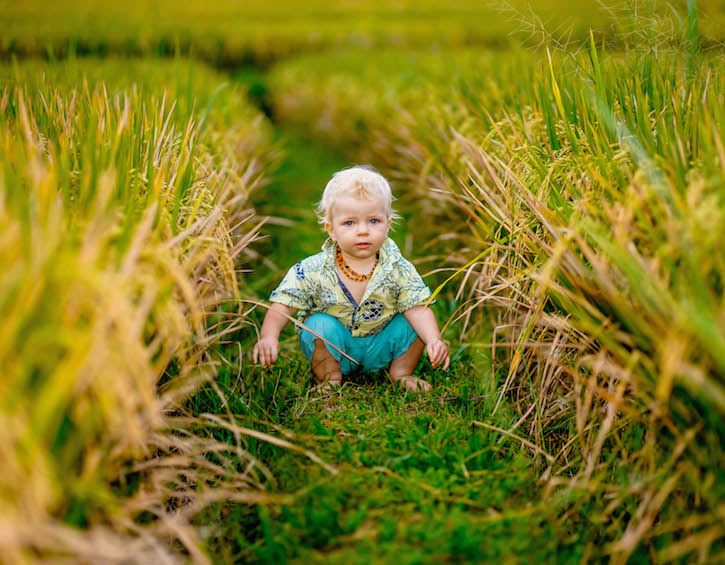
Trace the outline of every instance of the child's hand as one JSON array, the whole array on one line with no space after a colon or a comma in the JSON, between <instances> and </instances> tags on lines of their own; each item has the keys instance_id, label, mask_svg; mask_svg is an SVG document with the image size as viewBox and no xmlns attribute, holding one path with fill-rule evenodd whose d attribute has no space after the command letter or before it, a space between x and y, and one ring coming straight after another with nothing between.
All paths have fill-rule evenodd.
<instances>
[{"instance_id":1,"label":"child's hand","mask_svg":"<svg viewBox=\"0 0 725 565\"><path fill-rule=\"evenodd\" d=\"M433 341L432 341L426 345L426 350L430 359L433 369L437 368L443 363L443 370L447 370L450 364L450 357L447 345L439 338Z\"/></svg>"},{"instance_id":2,"label":"child's hand","mask_svg":"<svg viewBox=\"0 0 725 565\"><path fill-rule=\"evenodd\" d=\"M276 362L279 351L279 340L271 337L263 337L258 341L253 350L253 362L255 363L259 362L262 368L269 368Z\"/></svg>"}]
</instances>

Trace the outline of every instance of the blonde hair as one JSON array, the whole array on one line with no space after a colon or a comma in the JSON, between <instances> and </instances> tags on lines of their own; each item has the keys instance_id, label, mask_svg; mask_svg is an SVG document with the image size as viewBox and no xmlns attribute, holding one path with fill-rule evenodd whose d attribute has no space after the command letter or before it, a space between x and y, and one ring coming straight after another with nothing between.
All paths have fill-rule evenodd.
<instances>
[{"instance_id":1,"label":"blonde hair","mask_svg":"<svg viewBox=\"0 0 725 565\"><path fill-rule=\"evenodd\" d=\"M350 194L357 198L370 199L379 199L383 204L388 218L399 219L392 207L393 196L390 185L387 180L370 165L360 165L337 171L332 177L325 187L321 199L315 208L319 222L323 224L331 219L331 209L337 197L344 194Z\"/></svg>"}]
</instances>

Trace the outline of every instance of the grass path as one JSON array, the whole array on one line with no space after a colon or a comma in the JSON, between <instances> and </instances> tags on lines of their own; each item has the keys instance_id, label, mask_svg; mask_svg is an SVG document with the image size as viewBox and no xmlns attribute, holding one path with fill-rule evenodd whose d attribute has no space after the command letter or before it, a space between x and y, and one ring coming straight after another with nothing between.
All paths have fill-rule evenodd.
<instances>
[{"instance_id":1,"label":"grass path","mask_svg":"<svg viewBox=\"0 0 725 565\"><path fill-rule=\"evenodd\" d=\"M222 366L217 384L229 401L223 406L215 392L207 388L193 400L194 412L234 413L262 430L281 435L313 452L324 464L302 454L248 438L246 447L270 472L264 483L270 492L291 494L291 499L280 505L217 505L201 516L215 560L221 563L255 561L265 563L363 563L528 562L539 561L578 562L587 549L582 541L591 538L586 525L556 519L575 503L570 499L543 498L536 480L545 469L517 441L477 424L481 422L508 428L515 422L505 408L492 415L496 392L491 390L492 373L499 370L484 353L456 343L453 332L446 336L454 342L451 371L434 371L426 360L416 371L435 385L432 395L416 396L390 387L383 372L353 379L329 396L311 392L308 363L301 355L290 326L283 334L280 360L272 370L260 371L245 356ZM260 212L293 220L294 226L268 224L263 253L282 269L255 276L255 288L265 297L288 267L303 256L316 252L323 239L312 213L312 205L331 173L349 164L325 148L310 143L297 132L277 130L286 155L276 175L256 204ZM240 79L258 84L261 76L245 74ZM251 350L249 331L239 338L248 340L242 350Z\"/></svg>"},{"instance_id":2,"label":"grass path","mask_svg":"<svg viewBox=\"0 0 725 565\"><path fill-rule=\"evenodd\" d=\"M249 372L243 395L233 395L229 408L272 433L278 425L292 432L290 439L317 454L324 466L298 453L254 441L247 447L268 466L275 479L269 490L294 495L289 504L213 509L204 521L218 524L211 543L219 562L308 563L394 563L399 564L461 562L578 562L585 549L581 541L588 535L583 528L573 534L557 516L568 508L572 501L544 499L536 482L541 472L516 441L499 441L501 435L480 426L475 422L496 422L504 426L505 414L491 415L493 397L476 389L477 368L468 356L459 352L454 372L448 376L424 366L420 372L435 383L434 393L420 398L391 388L380 373L349 382L329 396L311 393L302 359L292 356L267 373Z\"/></svg>"}]
</instances>

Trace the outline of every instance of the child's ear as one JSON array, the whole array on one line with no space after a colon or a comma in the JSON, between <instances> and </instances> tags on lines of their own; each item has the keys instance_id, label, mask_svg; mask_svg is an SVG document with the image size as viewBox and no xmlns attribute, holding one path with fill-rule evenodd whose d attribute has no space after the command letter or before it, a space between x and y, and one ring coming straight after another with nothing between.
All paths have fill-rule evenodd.
<instances>
[{"instance_id":1,"label":"child's ear","mask_svg":"<svg viewBox=\"0 0 725 565\"><path fill-rule=\"evenodd\" d=\"M325 228L330 238L334 241L335 241L332 233L332 226L329 222L325 222L324 225Z\"/></svg>"}]
</instances>

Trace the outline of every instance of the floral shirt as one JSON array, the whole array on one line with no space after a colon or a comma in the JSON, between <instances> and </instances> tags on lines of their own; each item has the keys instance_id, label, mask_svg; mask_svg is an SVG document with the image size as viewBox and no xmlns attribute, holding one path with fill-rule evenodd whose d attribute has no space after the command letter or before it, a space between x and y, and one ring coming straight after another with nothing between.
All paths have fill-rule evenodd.
<instances>
[{"instance_id":1,"label":"floral shirt","mask_svg":"<svg viewBox=\"0 0 725 565\"><path fill-rule=\"evenodd\" d=\"M381 331L390 321L394 315L426 301L431 295L431 291L425 284L413 265L403 257L397 245L388 237L379 251L379 261L369 281L363 297L358 305L339 277L335 265L335 243L329 239L322 245L322 252L306 258L293 266L270 296L270 301L280 303L300 310L299 317L303 320L315 313L324 313L334 316L350 331L353 337L365 337Z\"/></svg>"}]
</instances>

